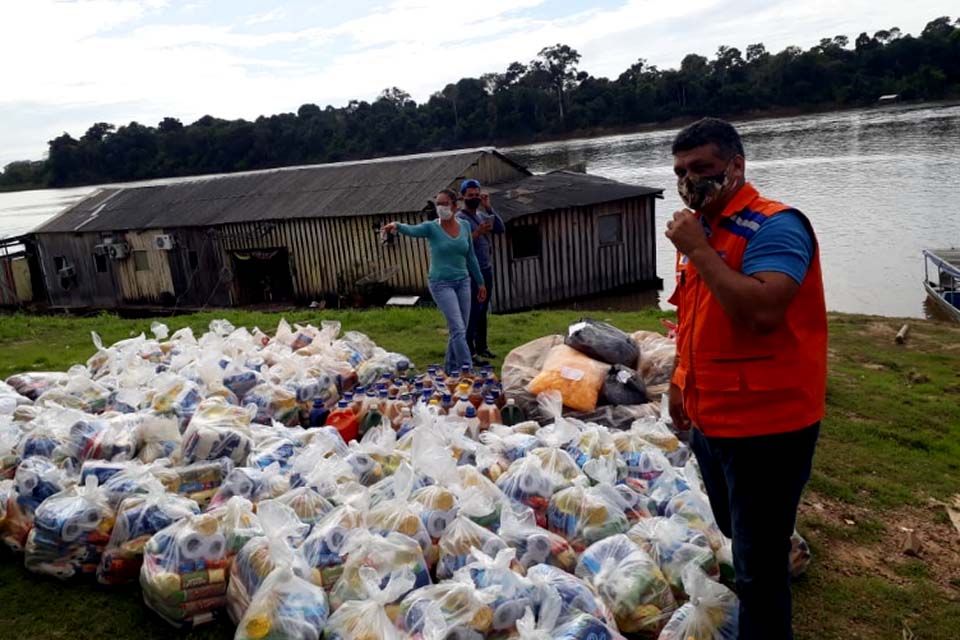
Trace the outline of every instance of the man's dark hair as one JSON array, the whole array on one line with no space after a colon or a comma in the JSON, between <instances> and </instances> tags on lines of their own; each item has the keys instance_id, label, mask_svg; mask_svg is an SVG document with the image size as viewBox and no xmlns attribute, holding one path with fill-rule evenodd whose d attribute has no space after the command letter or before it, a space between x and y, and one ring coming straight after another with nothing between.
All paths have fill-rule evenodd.
<instances>
[{"instance_id":1,"label":"man's dark hair","mask_svg":"<svg viewBox=\"0 0 960 640\"><path fill-rule=\"evenodd\" d=\"M717 118L707 117L693 123L684 128L676 135L672 147L672 154L691 150L711 143L716 145L723 160L729 160L738 155L745 156L744 150L740 136L736 129L730 123Z\"/></svg>"}]
</instances>

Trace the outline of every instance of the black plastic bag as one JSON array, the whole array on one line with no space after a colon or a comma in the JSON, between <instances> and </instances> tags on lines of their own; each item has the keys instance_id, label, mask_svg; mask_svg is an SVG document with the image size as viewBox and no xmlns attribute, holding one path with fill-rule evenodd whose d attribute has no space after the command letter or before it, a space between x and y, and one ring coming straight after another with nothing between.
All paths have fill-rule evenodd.
<instances>
[{"instance_id":1,"label":"black plastic bag","mask_svg":"<svg viewBox=\"0 0 960 640\"><path fill-rule=\"evenodd\" d=\"M640 354L639 346L628 334L609 324L589 319L584 319L579 322L572 324L565 339L566 345L596 360L612 365L620 364L632 368L637 366Z\"/></svg>"},{"instance_id":2,"label":"black plastic bag","mask_svg":"<svg viewBox=\"0 0 960 640\"><path fill-rule=\"evenodd\" d=\"M635 405L649 402L642 376L637 371L621 365L613 365L607 373L602 390L602 394L607 403L611 405Z\"/></svg>"}]
</instances>

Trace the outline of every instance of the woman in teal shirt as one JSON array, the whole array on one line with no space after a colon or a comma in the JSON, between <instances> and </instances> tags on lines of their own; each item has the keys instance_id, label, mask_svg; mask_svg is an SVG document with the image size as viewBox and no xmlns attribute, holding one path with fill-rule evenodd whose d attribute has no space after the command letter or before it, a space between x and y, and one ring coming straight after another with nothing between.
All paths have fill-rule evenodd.
<instances>
[{"instance_id":1,"label":"woman in teal shirt","mask_svg":"<svg viewBox=\"0 0 960 640\"><path fill-rule=\"evenodd\" d=\"M464 365L473 366L471 355L466 339L466 332L471 310L471 276L478 285L478 302L483 303L486 299L486 288L473 247L472 233L469 225L455 218L457 195L447 188L436 195L437 220L411 225L394 222L384 225L384 231L428 240L430 249L429 289L438 307L445 317L449 332L445 366L448 373L457 372Z\"/></svg>"}]
</instances>

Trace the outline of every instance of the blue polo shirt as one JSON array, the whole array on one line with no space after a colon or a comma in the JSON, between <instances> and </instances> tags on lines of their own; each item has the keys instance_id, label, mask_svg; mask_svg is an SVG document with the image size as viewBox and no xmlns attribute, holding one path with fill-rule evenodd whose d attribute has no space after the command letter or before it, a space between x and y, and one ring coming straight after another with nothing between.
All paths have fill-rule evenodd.
<instances>
[{"instance_id":1,"label":"blue polo shirt","mask_svg":"<svg viewBox=\"0 0 960 640\"><path fill-rule=\"evenodd\" d=\"M814 253L814 239L803 217L796 212L788 210L769 217L759 227L754 235L748 240L742 263L742 273L749 275L761 272L778 272L787 274L799 284L803 281Z\"/></svg>"},{"instance_id":2,"label":"blue polo shirt","mask_svg":"<svg viewBox=\"0 0 960 640\"><path fill-rule=\"evenodd\" d=\"M503 234L505 231L505 226L499 215L492 209L487 212L482 211L478 209L475 215L464 209L457 213L458 218L468 224L472 232L476 231L480 223L488 219L492 220L492 233L497 234ZM480 268L485 270L492 267L491 258L490 240L489 235L485 234L474 240L474 248Z\"/></svg>"}]
</instances>

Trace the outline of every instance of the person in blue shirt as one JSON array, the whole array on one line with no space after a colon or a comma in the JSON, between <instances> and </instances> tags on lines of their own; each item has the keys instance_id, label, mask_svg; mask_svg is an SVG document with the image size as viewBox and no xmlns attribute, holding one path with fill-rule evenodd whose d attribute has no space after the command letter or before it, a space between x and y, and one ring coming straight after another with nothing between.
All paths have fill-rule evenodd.
<instances>
[{"instance_id":1,"label":"person in blue shirt","mask_svg":"<svg viewBox=\"0 0 960 640\"><path fill-rule=\"evenodd\" d=\"M487 300L482 303L473 305L467 332L467 341L475 360L497 358L488 348L488 325L487 318L489 306L489 300L494 284L494 272L491 256L491 242L493 234L504 234L505 226L501 218L492 207L489 194L483 192L479 180L469 179L462 182L460 190L463 197L464 207L458 212L458 218L468 224L471 230L476 256L487 287ZM473 293L475 297L478 292L475 285Z\"/></svg>"},{"instance_id":2,"label":"person in blue shirt","mask_svg":"<svg viewBox=\"0 0 960 640\"><path fill-rule=\"evenodd\" d=\"M485 303L488 295L483 276L474 249L474 242L469 225L455 218L456 193L449 189L437 193L435 201L438 219L412 225L391 222L383 227L383 232L428 239L430 250L429 289L434 300L445 318L449 333L445 364L448 373L456 373L463 365L473 367L471 352L467 343L467 327L472 306Z\"/></svg>"}]
</instances>

